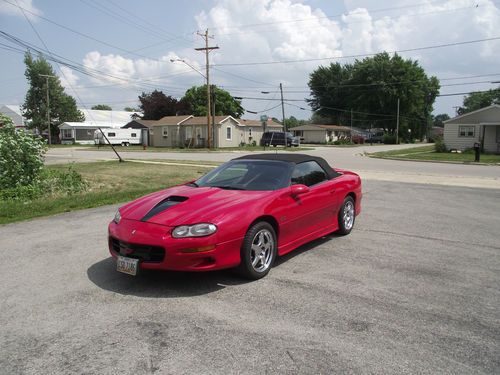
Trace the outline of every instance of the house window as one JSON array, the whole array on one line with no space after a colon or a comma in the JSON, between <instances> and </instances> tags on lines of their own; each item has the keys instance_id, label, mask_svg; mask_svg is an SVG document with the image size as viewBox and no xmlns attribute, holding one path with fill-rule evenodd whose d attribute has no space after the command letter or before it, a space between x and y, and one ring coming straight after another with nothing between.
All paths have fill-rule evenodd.
<instances>
[{"instance_id":1,"label":"house window","mask_svg":"<svg viewBox=\"0 0 500 375\"><path fill-rule=\"evenodd\" d=\"M116 133L112 132L110 132L106 135L109 137L115 137L116 135Z\"/></svg>"},{"instance_id":2,"label":"house window","mask_svg":"<svg viewBox=\"0 0 500 375\"><path fill-rule=\"evenodd\" d=\"M131 133L131 137L135 138L136 137L137 137L136 133Z\"/></svg>"},{"instance_id":3,"label":"house window","mask_svg":"<svg viewBox=\"0 0 500 375\"><path fill-rule=\"evenodd\" d=\"M72 134L72 130L70 129L62 129L62 138L65 139L71 138L73 137Z\"/></svg>"},{"instance_id":4,"label":"house window","mask_svg":"<svg viewBox=\"0 0 500 375\"><path fill-rule=\"evenodd\" d=\"M186 139L188 139L192 138L193 134L192 130L194 130L190 127L186 127L185 130L186 128Z\"/></svg>"},{"instance_id":5,"label":"house window","mask_svg":"<svg viewBox=\"0 0 500 375\"><path fill-rule=\"evenodd\" d=\"M168 127L163 127L162 130L163 137L168 137Z\"/></svg>"},{"instance_id":6,"label":"house window","mask_svg":"<svg viewBox=\"0 0 500 375\"><path fill-rule=\"evenodd\" d=\"M249 137L252 137L252 128L249 128Z\"/></svg>"},{"instance_id":7,"label":"house window","mask_svg":"<svg viewBox=\"0 0 500 375\"><path fill-rule=\"evenodd\" d=\"M302 137L303 137L303 131L302 131L297 130L293 131L295 136Z\"/></svg>"},{"instance_id":8,"label":"house window","mask_svg":"<svg viewBox=\"0 0 500 375\"><path fill-rule=\"evenodd\" d=\"M459 137L474 137L475 129L475 127L473 126L459 126Z\"/></svg>"},{"instance_id":9,"label":"house window","mask_svg":"<svg viewBox=\"0 0 500 375\"><path fill-rule=\"evenodd\" d=\"M231 140L232 138L232 129L229 125L226 129L226 138L227 140Z\"/></svg>"}]
</instances>

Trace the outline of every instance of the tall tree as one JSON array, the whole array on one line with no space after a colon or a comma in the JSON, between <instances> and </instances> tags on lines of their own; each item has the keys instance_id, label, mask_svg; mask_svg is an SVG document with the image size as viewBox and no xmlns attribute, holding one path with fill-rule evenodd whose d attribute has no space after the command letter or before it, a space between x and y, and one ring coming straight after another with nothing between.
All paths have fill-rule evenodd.
<instances>
[{"instance_id":1,"label":"tall tree","mask_svg":"<svg viewBox=\"0 0 500 375\"><path fill-rule=\"evenodd\" d=\"M451 118L450 117L448 114L439 114L435 116L432 116L432 123L434 127L444 127L444 123L443 122Z\"/></svg>"},{"instance_id":2,"label":"tall tree","mask_svg":"<svg viewBox=\"0 0 500 375\"><path fill-rule=\"evenodd\" d=\"M489 106L493 104L500 104L500 87L495 89L491 89L485 92L474 92L464 98L463 106L458 109L458 114L463 114L483 108Z\"/></svg>"},{"instance_id":3,"label":"tall tree","mask_svg":"<svg viewBox=\"0 0 500 375\"><path fill-rule=\"evenodd\" d=\"M352 118L354 125L367 128L375 124L383 127L394 133L396 126L397 103L399 98L400 115L400 135L404 138L422 137L426 134L434 102L439 90L439 82L436 77L428 77L423 69L417 62L410 59L406 60L396 54L391 56L387 53L381 53L374 56L356 61L352 64L341 65L337 63L326 67L320 67L311 73L309 84L312 98L310 102L311 107L321 116L330 118L334 124L350 125Z\"/></svg>"},{"instance_id":4,"label":"tall tree","mask_svg":"<svg viewBox=\"0 0 500 375\"><path fill-rule=\"evenodd\" d=\"M180 101L173 97L165 95L162 91L155 90L150 93L143 93L139 96L140 106L139 104L140 109L143 113L143 120L158 120L165 116L172 116L186 114L190 111L185 102Z\"/></svg>"},{"instance_id":5,"label":"tall tree","mask_svg":"<svg viewBox=\"0 0 500 375\"><path fill-rule=\"evenodd\" d=\"M215 86L212 86L214 93L213 98L215 95L215 115L230 115L236 118L240 118L244 111L243 107L241 105L241 101L232 97L229 92ZM192 114L196 116L206 116L207 114L206 108L207 102L207 94L206 85L201 86L194 86L187 90L182 100L189 104L192 110Z\"/></svg>"},{"instance_id":6,"label":"tall tree","mask_svg":"<svg viewBox=\"0 0 500 375\"><path fill-rule=\"evenodd\" d=\"M24 103L22 107L24 117L28 120L28 127L38 129L41 133L48 128L47 117L47 78L40 75L48 75L53 77L48 78L48 87L49 93L50 111L51 127L51 135L56 136L59 132L57 125L69 121L80 122L85 120L83 113L77 109L76 102L74 98L65 93L64 89L61 84L60 80L56 75L51 65L40 55L35 60L30 52L26 52L24 60L26 67L25 75L28 81L29 87Z\"/></svg>"},{"instance_id":7,"label":"tall tree","mask_svg":"<svg viewBox=\"0 0 500 375\"><path fill-rule=\"evenodd\" d=\"M103 104L99 104L91 107L92 110L104 110L111 111L112 109L109 105Z\"/></svg>"}]
</instances>

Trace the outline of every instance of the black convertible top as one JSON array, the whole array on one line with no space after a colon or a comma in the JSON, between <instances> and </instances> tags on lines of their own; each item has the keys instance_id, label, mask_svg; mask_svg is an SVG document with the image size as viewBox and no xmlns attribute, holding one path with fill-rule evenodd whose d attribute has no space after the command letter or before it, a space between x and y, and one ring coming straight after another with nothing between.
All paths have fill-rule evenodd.
<instances>
[{"instance_id":1,"label":"black convertible top","mask_svg":"<svg viewBox=\"0 0 500 375\"><path fill-rule=\"evenodd\" d=\"M295 164L299 164L304 162L313 161L317 162L324 170L327 174L329 179L339 176L340 174L332 169L328 163L321 157L311 156L306 154L294 153L267 153L265 154L253 154L247 155L233 159L234 160L244 159L247 160L268 160L281 161Z\"/></svg>"}]
</instances>

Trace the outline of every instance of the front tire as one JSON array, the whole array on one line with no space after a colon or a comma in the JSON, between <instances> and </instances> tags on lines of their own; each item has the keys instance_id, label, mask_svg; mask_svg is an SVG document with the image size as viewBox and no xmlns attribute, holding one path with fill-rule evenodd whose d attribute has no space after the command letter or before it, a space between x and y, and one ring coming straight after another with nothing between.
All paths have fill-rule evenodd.
<instances>
[{"instance_id":1,"label":"front tire","mask_svg":"<svg viewBox=\"0 0 500 375\"><path fill-rule=\"evenodd\" d=\"M275 260L277 252L277 245L276 234L273 227L268 222L259 222L251 226L244 238L241 253L240 273L245 277L254 280L260 279L268 274Z\"/></svg>"},{"instance_id":2,"label":"front tire","mask_svg":"<svg viewBox=\"0 0 500 375\"><path fill-rule=\"evenodd\" d=\"M347 196L344 201L339 211L338 216L338 222L339 228L337 232L338 234L345 235L349 234L352 230L354 226L355 218L355 206L353 198L351 196Z\"/></svg>"}]
</instances>

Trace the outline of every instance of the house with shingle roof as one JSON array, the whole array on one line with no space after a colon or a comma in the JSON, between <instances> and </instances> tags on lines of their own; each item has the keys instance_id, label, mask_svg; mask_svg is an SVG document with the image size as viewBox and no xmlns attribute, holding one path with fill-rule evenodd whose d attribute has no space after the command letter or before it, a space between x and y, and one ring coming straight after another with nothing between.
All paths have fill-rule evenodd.
<instances>
[{"instance_id":1,"label":"house with shingle roof","mask_svg":"<svg viewBox=\"0 0 500 375\"><path fill-rule=\"evenodd\" d=\"M333 142L337 140L350 137L350 128L345 126L333 125L308 124L291 128L290 129L295 135L301 138L301 142L306 143L322 143Z\"/></svg>"},{"instance_id":2,"label":"house with shingle roof","mask_svg":"<svg viewBox=\"0 0 500 375\"><path fill-rule=\"evenodd\" d=\"M148 145L158 147L183 147L194 148L207 147L208 143L207 130L207 118L203 116L181 115L183 116L167 116L156 121L146 120L133 120L123 127L128 128L147 129ZM213 120L214 124L212 130L213 146L218 148L231 147L237 147L243 144L259 144L264 128L261 122L256 120L237 119L231 116L228 115L224 116L215 116ZM269 120L266 124L267 131L282 131L282 125Z\"/></svg>"}]
</instances>

